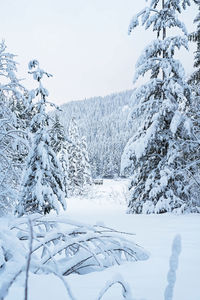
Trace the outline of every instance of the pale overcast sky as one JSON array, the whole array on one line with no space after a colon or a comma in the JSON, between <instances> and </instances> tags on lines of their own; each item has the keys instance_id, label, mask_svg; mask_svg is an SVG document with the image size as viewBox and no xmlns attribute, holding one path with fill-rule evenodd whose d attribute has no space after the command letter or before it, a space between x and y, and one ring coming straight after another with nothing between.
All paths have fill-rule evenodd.
<instances>
[{"instance_id":1,"label":"pale overcast sky","mask_svg":"<svg viewBox=\"0 0 200 300\"><path fill-rule=\"evenodd\" d=\"M59 104L72 100L79 100L93 96L102 96L110 93L133 88L132 80L134 75L134 66L142 50L154 36L150 31L146 32L142 29L137 29L133 35L128 37L127 30L131 17L146 5L146 0L5 0L0 0L1 38L5 39L9 51L18 55L17 60L20 64L19 69L21 77L30 77L26 72L28 61L34 58L38 59L42 68L54 76L44 83L50 93L50 100ZM194 30L193 20L197 12L197 7L193 4L182 16L189 31ZM184 61L186 73L192 72L194 45L189 54L182 52L181 57ZM31 87L29 80L26 84Z\"/></svg>"}]
</instances>

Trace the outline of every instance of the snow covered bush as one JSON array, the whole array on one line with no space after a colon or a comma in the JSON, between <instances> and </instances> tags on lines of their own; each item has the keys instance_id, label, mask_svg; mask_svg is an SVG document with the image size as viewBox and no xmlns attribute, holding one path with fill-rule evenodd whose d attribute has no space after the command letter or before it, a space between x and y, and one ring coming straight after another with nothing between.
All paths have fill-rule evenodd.
<instances>
[{"instance_id":1,"label":"snow covered bush","mask_svg":"<svg viewBox=\"0 0 200 300\"><path fill-rule=\"evenodd\" d=\"M98 225L91 226L76 222L70 219L59 217L42 217L34 214L31 218L33 226L33 230L35 239L33 243L33 247L32 254L37 256L38 264L53 267L56 260L57 269L61 275L68 275L72 273L84 274L93 271L102 270L105 268L115 264L120 264L126 261L135 261L149 258L147 252L135 243L123 237L124 233L119 232L113 229ZM17 230L17 235L20 240L24 241L28 241L29 235L29 229L26 216L16 221L11 230Z\"/></svg>"},{"instance_id":2,"label":"snow covered bush","mask_svg":"<svg viewBox=\"0 0 200 300\"><path fill-rule=\"evenodd\" d=\"M11 286L15 283L18 277L24 273L26 275L20 277L20 286L24 279L24 285L25 300L28 299L28 284L30 272L38 275L51 273L55 275L62 281L65 286L69 299L75 300L72 291L64 277L73 273L78 274L87 274L88 272L99 271L116 264L121 264L126 261L144 260L148 259L148 253L131 240L124 237L126 234L104 226L96 225L93 226L77 222L65 217L56 217L35 215L25 216L18 218L5 218L1 221L0 244L0 300L5 299ZM169 270L167 276L167 285L165 291L163 291L165 300L173 300L173 291L176 281L176 272L178 268L178 261L181 250L181 239L178 234L173 240L172 251L169 262ZM98 294L95 299L102 300L109 289L118 285L122 287L122 295L124 299L131 300L135 299L132 295L129 285L120 275L116 275L108 281Z\"/></svg>"},{"instance_id":3,"label":"snow covered bush","mask_svg":"<svg viewBox=\"0 0 200 300\"><path fill-rule=\"evenodd\" d=\"M0 234L0 299L4 299L10 287L19 275L23 272L27 270L36 274L47 273L54 273L61 277L72 273L85 274L94 271L99 271L116 264L121 264L126 261L146 260L149 256L146 251L131 240L124 237L127 234L104 226L96 225L93 226L80 223L64 217L50 217L34 214L30 216L24 216L19 218L10 220L10 225L4 223L4 230ZM124 293L128 295L128 289L125 288Z\"/></svg>"},{"instance_id":4,"label":"snow covered bush","mask_svg":"<svg viewBox=\"0 0 200 300\"><path fill-rule=\"evenodd\" d=\"M178 18L178 14L189 5L189 1L179 0L151 0L150 5L137 14L133 19L129 27L129 34L139 23L140 19L143 26L147 29L150 27L157 32L157 39L145 48L137 63L136 67L135 82L139 77L149 74L150 78L148 82L135 90L134 95L136 106L133 114L144 115L144 120L139 129L129 141L122 156L121 174L126 174L127 169L132 170L132 175L129 189L128 204L128 213L142 213L189 212L199 212L198 205L193 200L190 183L191 176L193 176L193 171L191 167L194 162L194 156L191 155L197 151L197 146L192 124L192 120L188 114L191 98L190 88L185 80L184 70L179 60L174 58L175 51L182 47L188 49L188 43L187 32L185 26ZM167 32L171 33L170 29L175 27L183 32L184 36L171 36L167 37Z\"/></svg>"}]
</instances>

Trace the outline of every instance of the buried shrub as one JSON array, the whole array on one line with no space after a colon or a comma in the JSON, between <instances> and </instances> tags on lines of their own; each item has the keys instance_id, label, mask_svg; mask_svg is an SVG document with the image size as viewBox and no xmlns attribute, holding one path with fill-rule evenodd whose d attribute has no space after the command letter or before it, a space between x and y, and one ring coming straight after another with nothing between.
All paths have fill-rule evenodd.
<instances>
[{"instance_id":1,"label":"buried shrub","mask_svg":"<svg viewBox=\"0 0 200 300\"><path fill-rule=\"evenodd\" d=\"M25 290L27 295L28 277L28 272L30 271L36 274L47 273L52 273L60 277L75 273L80 274L84 274L95 271L99 271L116 264L120 265L124 262L142 260L148 259L149 255L144 249L130 240L125 238L128 234L100 225L88 225L76 222L68 218L56 217L48 217L35 214L31 216L24 216L14 220L9 228L7 227L3 234L1 232L0 241L0 260L1 264L0 281L0 300L4 299L10 287L22 272L26 272Z\"/></svg>"}]
</instances>

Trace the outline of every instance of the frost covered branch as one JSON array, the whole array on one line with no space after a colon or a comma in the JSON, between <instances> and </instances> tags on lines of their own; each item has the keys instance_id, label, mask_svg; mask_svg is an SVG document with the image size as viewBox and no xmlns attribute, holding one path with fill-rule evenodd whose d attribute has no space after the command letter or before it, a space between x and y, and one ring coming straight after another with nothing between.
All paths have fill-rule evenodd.
<instances>
[{"instance_id":1,"label":"frost covered branch","mask_svg":"<svg viewBox=\"0 0 200 300\"><path fill-rule=\"evenodd\" d=\"M59 273L66 275L73 273L87 273L96 270L101 270L115 264L120 264L126 261L132 261L147 259L148 255L143 249L133 242L128 240L122 236L127 234L110 228L97 225L93 226L77 224L71 220L58 218L40 218L36 215L32 220L34 229L34 235L36 238L32 249L32 253L37 254L39 260L38 265L48 265L53 263L53 258L55 259L57 264ZM18 238L22 241L26 241L29 237L29 233L27 229L27 222L26 218L23 218L24 221L20 220L20 223L13 226L13 230L18 230Z\"/></svg>"},{"instance_id":2,"label":"frost covered branch","mask_svg":"<svg viewBox=\"0 0 200 300\"><path fill-rule=\"evenodd\" d=\"M122 294L124 299L129 300L133 300L133 298L129 286L120 275L118 275L112 280L107 282L105 286L100 292L97 298L97 300L101 300L102 298L109 289L114 285L119 284L122 288Z\"/></svg>"}]
</instances>

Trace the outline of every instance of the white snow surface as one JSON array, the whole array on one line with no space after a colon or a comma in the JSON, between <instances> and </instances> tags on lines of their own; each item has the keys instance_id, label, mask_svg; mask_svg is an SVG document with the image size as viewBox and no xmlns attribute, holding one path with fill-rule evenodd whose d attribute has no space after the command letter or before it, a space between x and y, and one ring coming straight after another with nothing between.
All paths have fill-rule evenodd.
<instances>
[{"instance_id":1,"label":"white snow surface","mask_svg":"<svg viewBox=\"0 0 200 300\"><path fill-rule=\"evenodd\" d=\"M65 281L69 284L72 294L76 300L96 300L103 289L118 276L122 277L127 284L134 300L159 300L164 299L164 293L168 283L167 276L169 269L169 260L171 256L171 248L174 237L178 234L181 236L181 250L178 267L176 271L176 281L174 287L173 300L200 300L200 286L199 282L200 276L200 215L195 214L185 215L173 215L169 214L155 215L131 215L126 214L125 192L127 185L127 180L104 180L103 186L94 186L88 196L68 199L68 210L62 214L80 222L84 222L90 224L102 224L123 231L135 233L134 241L151 253L150 257L147 261L128 262L120 266L114 266L103 271L90 273L85 275L79 275L73 274L65 277ZM53 275L35 275L31 274L29 281L29 300L63 300L70 299L62 281ZM23 275L17 281L10 290L8 295L4 300L20 300L24 299L24 288L23 290L24 279ZM124 299L122 295L122 289L120 285L113 285L105 294L102 299L105 300L119 300ZM4 226L0 219L0 229L3 230Z\"/></svg>"}]
</instances>

